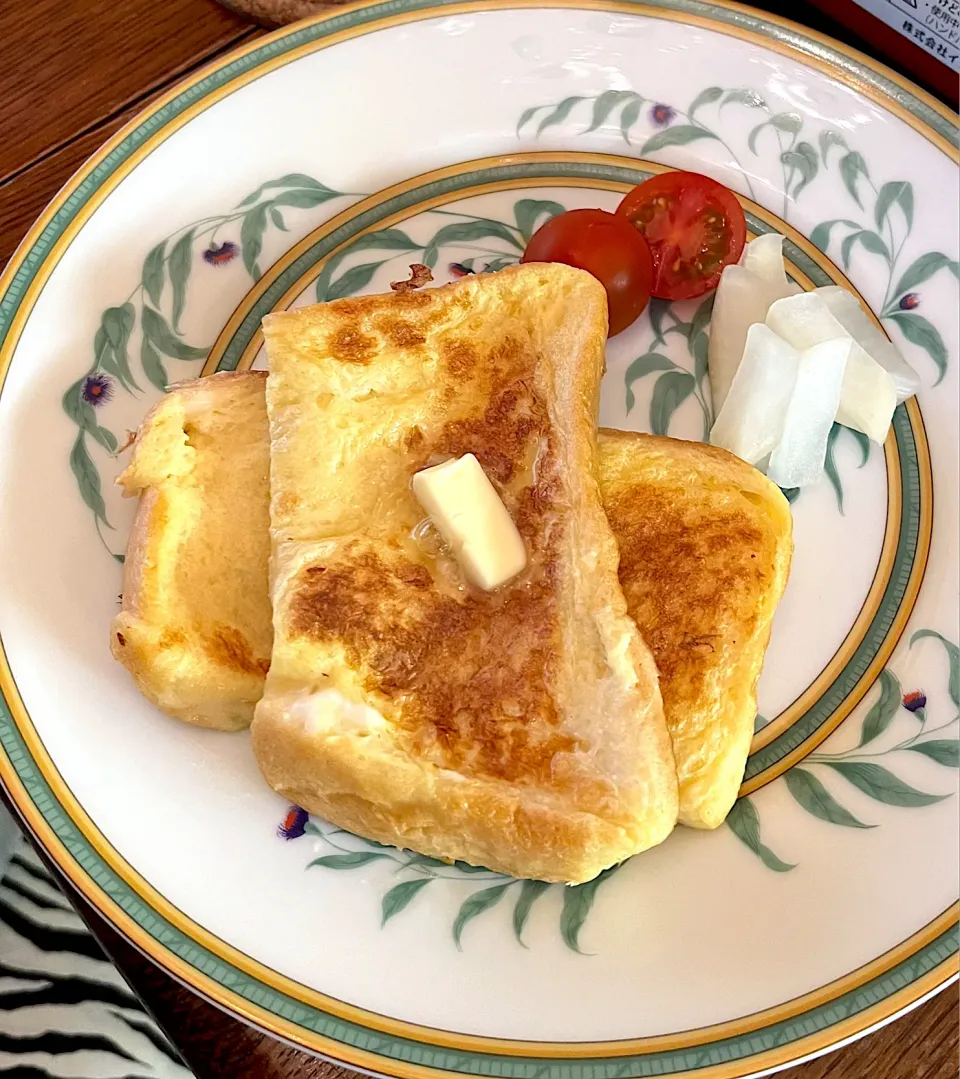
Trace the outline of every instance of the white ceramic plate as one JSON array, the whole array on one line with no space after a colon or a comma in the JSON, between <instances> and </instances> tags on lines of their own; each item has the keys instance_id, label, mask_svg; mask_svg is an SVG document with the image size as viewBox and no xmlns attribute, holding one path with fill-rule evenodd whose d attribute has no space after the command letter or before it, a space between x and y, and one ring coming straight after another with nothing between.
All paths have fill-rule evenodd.
<instances>
[{"instance_id":1,"label":"white ceramic plate","mask_svg":"<svg viewBox=\"0 0 960 1079\"><path fill-rule=\"evenodd\" d=\"M84 166L32 230L2 279L0 373L0 599L2 776L23 817L73 882L131 939L189 985L268 1030L364 1069L409 1077L448 1073L528 1079L601 1079L652 1075L743 1076L782 1065L861 1033L938 989L957 972L958 558L958 222L955 118L919 90L832 42L742 8L685 0L658 3L390 0L276 33L217 63L156 103ZM433 264L438 280L516 260L532 227L563 206L613 206L632 183L667 166L705 170L743 195L752 231L783 231L792 274L805 288L834 281L857 289L922 377L920 396L900 409L883 450L835 428L826 480L794 498L797 554L762 678L758 728L741 798L727 826L711 834L680 829L662 846L576 890L525 884L376 847L291 811L261 782L245 736L190 730L147 706L107 651L131 509L114 489L127 435L169 380L259 363L258 321L268 310L385 287L416 260ZM709 303L661 304L610 345L601 421L700 439L712 412L704 365Z\"/></svg>"}]
</instances>

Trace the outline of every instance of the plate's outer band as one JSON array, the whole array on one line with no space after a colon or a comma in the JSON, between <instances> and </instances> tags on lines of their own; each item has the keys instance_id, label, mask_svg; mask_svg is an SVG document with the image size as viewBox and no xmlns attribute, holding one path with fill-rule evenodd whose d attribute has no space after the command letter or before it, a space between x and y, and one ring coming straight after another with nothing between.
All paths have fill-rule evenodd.
<instances>
[{"instance_id":1,"label":"plate's outer band","mask_svg":"<svg viewBox=\"0 0 960 1079\"><path fill-rule=\"evenodd\" d=\"M231 968L205 946L213 939L197 926L197 941L178 931L162 912L165 902L148 887L146 904L130 889L84 835L97 831L62 783L20 704L5 658L1 659L0 682L11 699L0 711L1 775L25 820L68 876L126 935L176 975L209 997L275 1033L366 1069L396 1075L428 1075L437 1071L492 1075L597 1077L685 1073L718 1079L739 1077L792 1062L866 1030L912 1004L955 976L957 940L955 907L892 952L840 982L859 979L856 988L810 1008L806 997L791 1017L748 1036L721 1037L717 1028L645 1041L665 1047L639 1056L640 1042L618 1042L601 1045L502 1043L421 1028L423 1041L390 1035L389 1030L411 1025L367 1014L364 1026L306 1006ZM671 0L646 5L622 0L471 0L409 0L374 2L275 33L208 67L167 94L113 138L66 186L23 241L0 281L0 380L4 377L20 332L45 280L86 219L134 165L185 122L233 90L297 56L373 30L442 14L520 7L563 7L642 14L690 23L751 40L824 71L883 105L956 161L956 118L948 109L885 67L801 27L729 3ZM467 1046L485 1042L494 1053L436 1048L452 1042ZM363 1015L362 1010L328 1001L331 1009ZM669 1041L698 1046L695 1051L666 1049ZM48 777L61 788L55 797Z\"/></svg>"},{"instance_id":2,"label":"plate's outer band","mask_svg":"<svg viewBox=\"0 0 960 1079\"><path fill-rule=\"evenodd\" d=\"M184 936L171 922L150 912L151 928L170 950L165 969L213 1001L275 1034L366 1071L409 1079L470 1075L524 1079L625 1079L632 1076L667 1076L676 1079L738 1079L793 1062L874 1027L957 978L958 909L955 905L903 944L830 986L758 1015L765 1025L746 1033L723 1036L721 1032L737 1023L707 1029L719 1035L707 1044L695 1043L702 1030L663 1037L606 1043L559 1043L505 1042L426 1030L434 1044L408 1036L387 1033L312 1011L293 997L247 983L202 945ZM111 870L67 821L65 844L30 812L22 815L60 865L65 853L78 854L87 873L111 893ZM121 892L104 912L121 931L136 939L136 904ZM38 772L29 793L51 814L65 813ZM0 743L8 750L6 717L0 713ZM224 1001L223 982L232 988L235 999ZM789 1017L766 1023L767 1016L787 1012ZM386 1026L407 1026L372 1015ZM918 951L911 946L917 938L924 942ZM828 1035L822 1045L815 1044L818 1035ZM884 1006L892 1001L896 1006L888 1014ZM469 1048L452 1047L462 1040Z\"/></svg>"}]
</instances>

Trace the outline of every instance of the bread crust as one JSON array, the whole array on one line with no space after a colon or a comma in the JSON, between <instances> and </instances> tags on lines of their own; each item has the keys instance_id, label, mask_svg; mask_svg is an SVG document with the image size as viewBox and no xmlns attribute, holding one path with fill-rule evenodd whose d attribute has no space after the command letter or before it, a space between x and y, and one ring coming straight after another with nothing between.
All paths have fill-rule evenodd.
<instances>
[{"instance_id":1,"label":"bread crust","mask_svg":"<svg viewBox=\"0 0 960 1079\"><path fill-rule=\"evenodd\" d=\"M668 728L672 737L679 778L681 824L712 829L722 823L737 797L753 734L757 708L756 691L775 611L787 582L793 550L791 510L781 491L756 469L722 449L698 443L624 432L600 431L601 489L606 510L621 551L619 574L630 612L656 659Z\"/></svg>"},{"instance_id":2,"label":"bread crust","mask_svg":"<svg viewBox=\"0 0 960 1079\"><path fill-rule=\"evenodd\" d=\"M787 579L792 551L790 510L778 489L754 469L720 448L627 432L599 432L601 493L620 551L619 577L630 609L658 664L667 725L673 735L680 774L680 821L694 827L716 827L724 819L738 791L753 731L756 685L775 609ZM186 721L227 730L248 725L262 693L267 650L254 670L242 670L211 657L192 637L178 642L180 627L165 592L171 566L182 553L182 545L163 543L167 522L180 513L190 461L182 440L186 416L199 410L222 414L249 406L220 447L240 467L244 453L260 458L251 471L261 482L246 484L231 507L222 487L208 492L203 512L229 509L244 522L266 514L269 448L264 395L266 372L221 374L176 386L144 419L131 462L118 482L141 499L129 542L124 571L123 609L112 627L111 646L117 658L129 668L142 692L167 712ZM239 568L242 576L261 580L262 601L238 627L244 638L263 637L263 622L269 620L266 578L267 546L245 552L263 564ZM314 742L295 733L262 751L276 758L268 767L276 773L293 774L296 761L312 761ZM578 845L602 849L611 843L602 820L585 815L571 827ZM421 775L398 772L389 780L400 788L419 783L419 799L437 797ZM345 827L360 827L353 796L343 796L338 813ZM550 832L557 807L548 799L537 809L537 830ZM327 762L310 762L311 788L323 785ZM287 796L319 805L319 796L291 786ZM500 819L489 805L483 813L499 831ZM697 592L705 580L717 585L709 596ZM483 791L470 794L471 805L484 804ZM403 827L415 834L418 824L412 816ZM446 807L451 823L458 819L455 807ZM373 836L387 842L390 833L379 831Z\"/></svg>"},{"instance_id":3,"label":"bread crust","mask_svg":"<svg viewBox=\"0 0 960 1079\"><path fill-rule=\"evenodd\" d=\"M190 723L222 730L244 729L251 722L269 662L272 631L267 583L268 537L268 434L263 400L264 372L222 374L176 385L148 413L140 427L129 464L117 480L126 495L140 498L124 561L122 608L111 625L111 654L129 670L140 692L168 714Z\"/></svg>"},{"instance_id":4,"label":"bread crust","mask_svg":"<svg viewBox=\"0 0 960 1079\"><path fill-rule=\"evenodd\" d=\"M596 418L606 332L606 295L592 276L560 265L526 265L420 293L364 297L267 317L264 325L270 371L272 587L275 639L270 675L252 727L253 749L267 781L284 796L351 831L447 860L460 859L516 876L577 883L666 838L677 819L676 777L652 658L630 617L617 578L617 549L599 498ZM529 569L496 594L471 591L451 559L424 537L422 513L408 486L418 468L466 452L475 453L516 521L528 548Z\"/></svg>"}]
</instances>

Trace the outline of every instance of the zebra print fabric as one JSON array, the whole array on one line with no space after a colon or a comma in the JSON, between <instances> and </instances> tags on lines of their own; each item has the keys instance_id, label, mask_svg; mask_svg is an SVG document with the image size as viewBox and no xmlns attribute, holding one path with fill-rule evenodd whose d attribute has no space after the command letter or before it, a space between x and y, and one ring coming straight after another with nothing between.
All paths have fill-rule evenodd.
<instances>
[{"instance_id":1,"label":"zebra print fabric","mask_svg":"<svg viewBox=\"0 0 960 1079\"><path fill-rule=\"evenodd\" d=\"M192 1075L140 1004L26 842L20 839L0 887L0 1078L5 1079L192 1079Z\"/></svg>"}]
</instances>

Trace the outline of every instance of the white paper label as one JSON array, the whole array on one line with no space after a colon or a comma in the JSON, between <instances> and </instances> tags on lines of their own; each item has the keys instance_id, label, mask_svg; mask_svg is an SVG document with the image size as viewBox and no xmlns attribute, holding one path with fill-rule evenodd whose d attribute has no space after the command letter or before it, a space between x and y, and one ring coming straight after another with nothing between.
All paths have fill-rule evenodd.
<instances>
[{"instance_id":1,"label":"white paper label","mask_svg":"<svg viewBox=\"0 0 960 1079\"><path fill-rule=\"evenodd\" d=\"M960 0L853 0L860 6L953 70L960 71Z\"/></svg>"}]
</instances>

